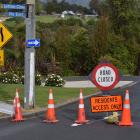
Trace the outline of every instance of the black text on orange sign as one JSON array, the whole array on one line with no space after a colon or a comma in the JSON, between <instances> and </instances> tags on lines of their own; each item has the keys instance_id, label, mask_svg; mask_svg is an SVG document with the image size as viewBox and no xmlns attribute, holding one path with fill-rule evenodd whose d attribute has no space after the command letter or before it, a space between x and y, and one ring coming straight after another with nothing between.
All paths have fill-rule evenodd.
<instances>
[{"instance_id":1,"label":"black text on orange sign","mask_svg":"<svg viewBox=\"0 0 140 140\"><path fill-rule=\"evenodd\" d=\"M122 110L122 96L103 96L101 97L91 97L91 108L92 112L105 112L114 111L118 111Z\"/></svg>"}]
</instances>

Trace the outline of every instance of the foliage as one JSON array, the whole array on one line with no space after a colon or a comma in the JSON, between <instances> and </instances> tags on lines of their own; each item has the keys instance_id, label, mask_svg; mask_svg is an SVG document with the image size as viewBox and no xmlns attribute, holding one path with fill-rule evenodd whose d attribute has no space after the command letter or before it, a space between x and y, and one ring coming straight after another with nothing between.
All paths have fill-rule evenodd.
<instances>
[{"instance_id":1,"label":"foliage","mask_svg":"<svg viewBox=\"0 0 140 140\"><path fill-rule=\"evenodd\" d=\"M17 84L21 83L20 77L17 75L13 73L9 72L4 72L6 73L1 73L0 76L0 83L11 84Z\"/></svg>"},{"instance_id":2,"label":"foliage","mask_svg":"<svg viewBox=\"0 0 140 140\"><path fill-rule=\"evenodd\" d=\"M36 68L39 73L47 75L47 63L58 62L62 70L61 74L65 76L70 75L88 75L91 71L98 63L104 59L106 59L110 61L120 69L121 74L134 74L139 71L140 67L139 61L140 57L140 20L139 15L140 9L137 4L135 0L130 1L128 0L107 0L101 1L93 0L93 2L97 2L96 7L98 13L99 10L99 17L96 19L84 20L72 18L60 19L60 17L56 18L59 19L48 23L37 22L36 28L37 32L36 36L41 39L41 47L36 49ZM5 23L9 30L14 34L14 38L5 46L5 52L6 60L5 66L1 71L16 71L16 67L23 69L24 63L25 36L25 25L22 19L16 18L10 18ZM53 5L55 9L59 5L54 5ZM64 10L63 8L59 10Z\"/></svg>"},{"instance_id":3,"label":"foliage","mask_svg":"<svg viewBox=\"0 0 140 140\"><path fill-rule=\"evenodd\" d=\"M96 13L100 16L107 16L108 14L108 5L106 1L107 0L91 0L89 6L90 6L90 10L91 8L94 12L95 10L95 14Z\"/></svg>"},{"instance_id":4,"label":"foliage","mask_svg":"<svg viewBox=\"0 0 140 140\"><path fill-rule=\"evenodd\" d=\"M41 80L42 82L41 75L40 74L36 74L35 77L35 84L37 85L41 85Z\"/></svg>"},{"instance_id":5,"label":"foliage","mask_svg":"<svg viewBox=\"0 0 140 140\"><path fill-rule=\"evenodd\" d=\"M45 80L45 85L48 86L62 87L63 86L65 82L64 81L60 75L52 74L50 76L49 74Z\"/></svg>"},{"instance_id":6,"label":"foliage","mask_svg":"<svg viewBox=\"0 0 140 140\"><path fill-rule=\"evenodd\" d=\"M25 3L27 1L25 0L1 0L2 3Z\"/></svg>"},{"instance_id":7,"label":"foliage","mask_svg":"<svg viewBox=\"0 0 140 140\"><path fill-rule=\"evenodd\" d=\"M43 10L43 7L40 1L38 0L34 1L36 2L36 14L39 15L40 15L42 10Z\"/></svg>"},{"instance_id":8,"label":"foliage","mask_svg":"<svg viewBox=\"0 0 140 140\"><path fill-rule=\"evenodd\" d=\"M110 10L109 15L111 19L112 23L112 27L116 33L122 33L125 37L130 38L134 35L135 30L132 28L137 24L138 20L138 9L136 7L137 3L136 0L124 0L126 1L122 0L107 0Z\"/></svg>"},{"instance_id":9,"label":"foliage","mask_svg":"<svg viewBox=\"0 0 140 140\"><path fill-rule=\"evenodd\" d=\"M56 13L60 13L66 10L71 10L75 12L79 12L85 14L90 14L93 12L87 8L83 7L79 5L74 4L70 4L64 1L58 2L55 0L52 1L47 3L44 7L44 8L48 15L49 14Z\"/></svg>"},{"instance_id":10,"label":"foliage","mask_svg":"<svg viewBox=\"0 0 140 140\"><path fill-rule=\"evenodd\" d=\"M24 75L20 75L22 74L18 72L3 72L5 73L0 73L0 83L7 84L24 84ZM40 74L36 74L35 79L36 86L37 85L41 85L41 75Z\"/></svg>"}]
</instances>

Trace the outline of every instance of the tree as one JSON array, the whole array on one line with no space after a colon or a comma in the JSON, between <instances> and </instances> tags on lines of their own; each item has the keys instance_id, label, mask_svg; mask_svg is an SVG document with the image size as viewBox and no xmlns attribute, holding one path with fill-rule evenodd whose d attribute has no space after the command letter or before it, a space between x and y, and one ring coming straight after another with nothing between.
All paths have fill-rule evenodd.
<instances>
[{"instance_id":1,"label":"tree","mask_svg":"<svg viewBox=\"0 0 140 140\"><path fill-rule=\"evenodd\" d=\"M73 36L72 35L71 44L71 68L74 72L79 74L82 75L88 74L91 69L90 65L91 59L91 55L89 43L89 39L88 30L83 27L81 27L77 26L75 30L75 32Z\"/></svg>"},{"instance_id":2,"label":"tree","mask_svg":"<svg viewBox=\"0 0 140 140\"><path fill-rule=\"evenodd\" d=\"M98 15L101 16L106 16L108 13L108 6L106 2L106 0L91 0L89 4L91 10L95 10Z\"/></svg>"},{"instance_id":3,"label":"tree","mask_svg":"<svg viewBox=\"0 0 140 140\"><path fill-rule=\"evenodd\" d=\"M63 73L64 75L68 75L70 73L70 69L69 69L71 65L71 51L69 45L70 45L71 35L71 28L68 28L70 27L63 25L65 26L60 27L57 31L55 37L55 44L56 56L56 60L60 62L61 64L62 70L63 68Z\"/></svg>"},{"instance_id":4,"label":"tree","mask_svg":"<svg viewBox=\"0 0 140 140\"><path fill-rule=\"evenodd\" d=\"M108 51L109 47L108 45L109 33L109 25L108 18L104 17L102 17L98 22L94 31L91 35L91 47L92 55L92 59L94 63L95 66L97 64L100 57L105 55Z\"/></svg>"},{"instance_id":5,"label":"tree","mask_svg":"<svg viewBox=\"0 0 140 140\"><path fill-rule=\"evenodd\" d=\"M139 39L140 37L140 30L139 25L140 23L138 9L139 11L139 1L135 0L115 0L107 0L107 2L109 6L110 11L109 13L109 17L112 24L112 29L115 34L123 37L124 38L124 42L122 44L124 47L127 46L127 49L130 55L132 64L133 64L131 68L132 68L131 73L134 73L136 69L135 65L139 65L137 59L140 58L140 53L139 55L140 49L139 51L140 43ZM129 59L128 59L129 61L131 60ZM132 53L133 52L135 53Z\"/></svg>"},{"instance_id":6,"label":"tree","mask_svg":"<svg viewBox=\"0 0 140 140\"><path fill-rule=\"evenodd\" d=\"M118 34L123 33L124 35L124 36L128 38L133 36L133 32L135 32L135 30L133 30L133 27L137 24L138 16L138 12L137 14L138 10L137 12L138 9L136 8L137 2L136 0L124 0L126 1L122 0L107 0L110 10L109 16L112 23L112 26L115 32L116 33L120 33Z\"/></svg>"},{"instance_id":7,"label":"tree","mask_svg":"<svg viewBox=\"0 0 140 140\"><path fill-rule=\"evenodd\" d=\"M38 16L41 12L43 8L41 2L38 0L36 0L36 13Z\"/></svg>"}]
</instances>

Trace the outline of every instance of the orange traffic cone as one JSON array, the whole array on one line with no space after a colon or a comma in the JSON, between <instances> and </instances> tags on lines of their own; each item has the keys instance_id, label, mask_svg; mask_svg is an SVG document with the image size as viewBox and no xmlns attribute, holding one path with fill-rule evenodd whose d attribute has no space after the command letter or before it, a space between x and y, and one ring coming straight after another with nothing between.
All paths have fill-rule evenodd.
<instances>
[{"instance_id":1,"label":"orange traffic cone","mask_svg":"<svg viewBox=\"0 0 140 140\"><path fill-rule=\"evenodd\" d=\"M82 89L80 89L80 94L79 101L79 105L78 118L75 122L79 124L87 123L89 120L86 120L85 114L84 103L82 91Z\"/></svg>"},{"instance_id":2,"label":"orange traffic cone","mask_svg":"<svg viewBox=\"0 0 140 140\"><path fill-rule=\"evenodd\" d=\"M56 119L55 109L54 104L54 102L52 90L51 88L49 91L49 96L48 105L48 109L46 113L44 122L46 122L55 123L59 121Z\"/></svg>"},{"instance_id":3,"label":"orange traffic cone","mask_svg":"<svg viewBox=\"0 0 140 140\"><path fill-rule=\"evenodd\" d=\"M12 121L17 121L15 122L22 121L24 120L22 114L20 102L19 96L18 89L16 89L16 97L14 99L14 109L15 113L14 118Z\"/></svg>"},{"instance_id":4,"label":"orange traffic cone","mask_svg":"<svg viewBox=\"0 0 140 140\"><path fill-rule=\"evenodd\" d=\"M123 109L121 121L119 123L120 126L132 126L133 124L132 120L131 122L131 117L130 104L129 95L129 91L127 90L126 89L125 98Z\"/></svg>"}]
</instances>

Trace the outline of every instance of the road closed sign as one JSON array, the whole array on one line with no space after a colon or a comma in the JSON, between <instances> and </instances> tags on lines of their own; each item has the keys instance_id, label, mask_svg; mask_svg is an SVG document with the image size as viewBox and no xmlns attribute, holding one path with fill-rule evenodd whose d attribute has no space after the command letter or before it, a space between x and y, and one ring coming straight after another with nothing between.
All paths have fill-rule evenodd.
<instances>
[{"instance_id":1,"label":"road closed sign","mask_svg":"<svg viewBox=\"0 0 140 140\"><path fill-rule=\"evenodd\" d=\"M121 111L123 107L122 102L122 96L102 96L100 97L91 97L91 109L93 113L96 112L104 112L117 111Z\"/></svg>"},{"instance_id":2,"label":"road closed sign","mask_svg":"<svg viewBox=\"0 0 140 140\"><path fill-rule=\"evenodd\" d=\"M119 74L118 70L114 65L106 63L102 64L100 64L96 66L94 70L92 72L92 81L99 89L104 90L110 90L114 88L115 86L119 81Z\"/></svg>"}]
</instances>

